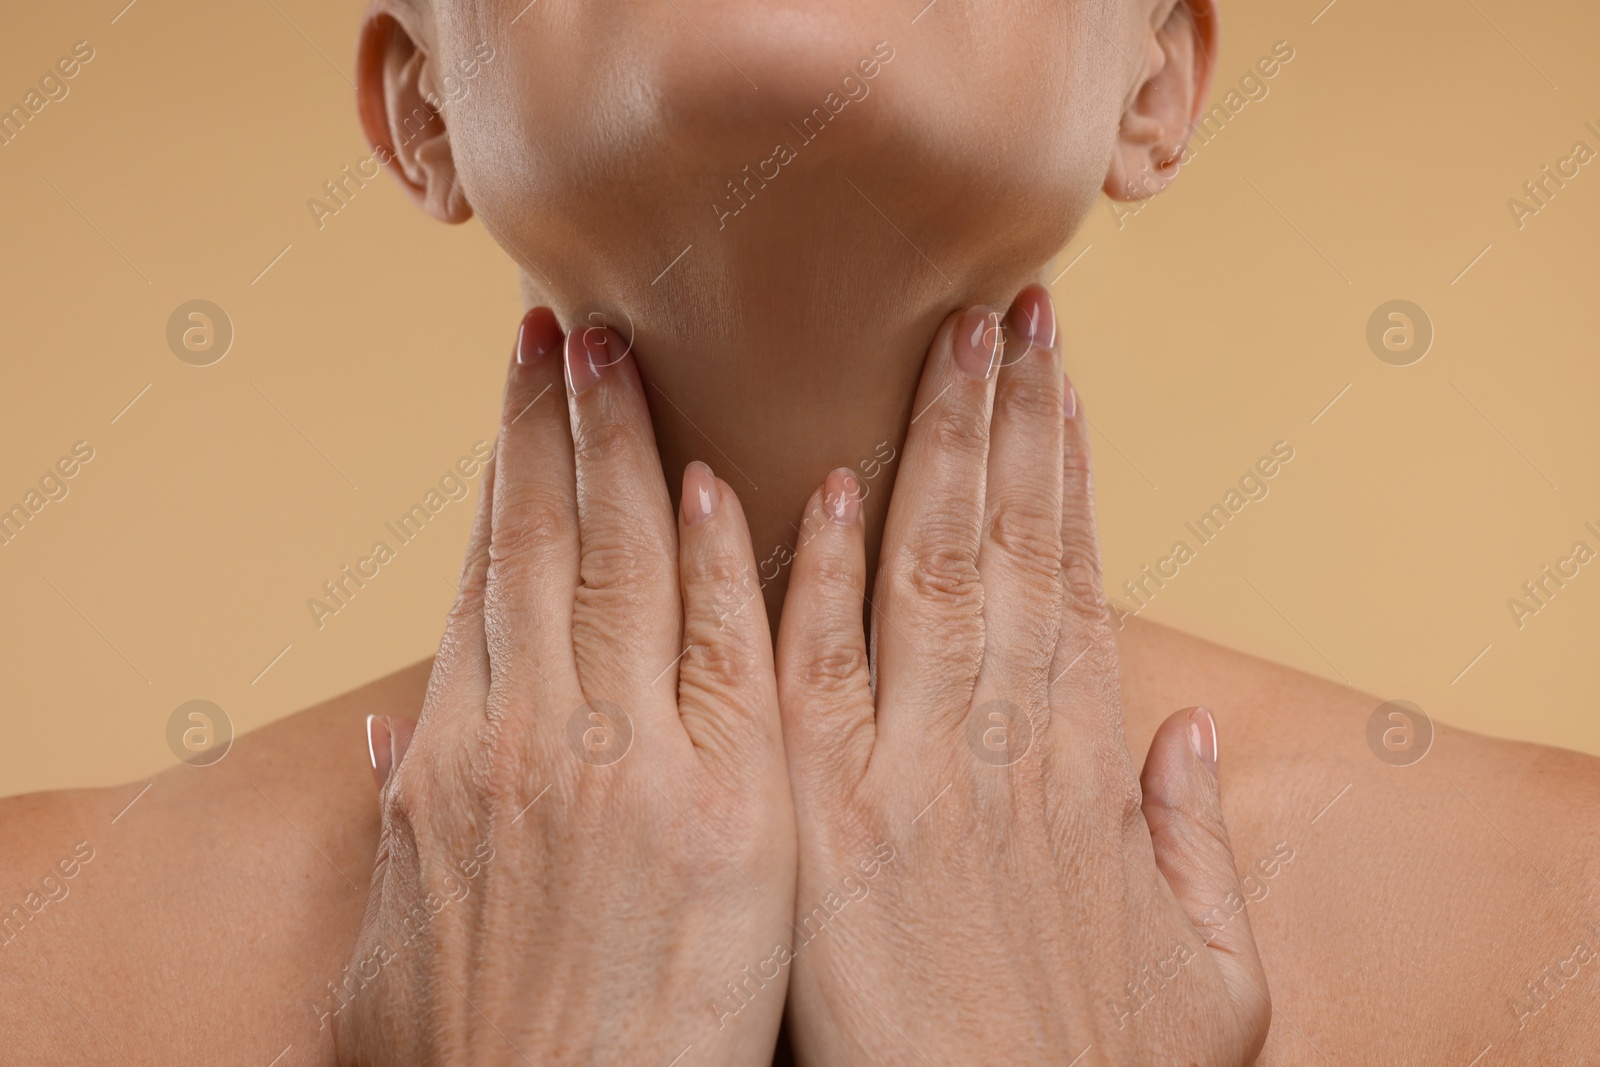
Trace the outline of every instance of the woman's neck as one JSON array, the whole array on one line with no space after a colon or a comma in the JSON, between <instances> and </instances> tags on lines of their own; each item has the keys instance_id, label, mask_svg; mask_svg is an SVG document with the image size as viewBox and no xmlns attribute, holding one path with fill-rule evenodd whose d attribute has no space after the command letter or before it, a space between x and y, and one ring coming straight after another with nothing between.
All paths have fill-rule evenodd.
<instances>
[{"instance_id":1,"label":"woman's neck","mask_svg":"<svg viewBox=\"0 0 1600 1067\"><path fill-rule=\"evenodd\" d=\"M796 234L784 219L732 219L718 241L696 241L672 266L599 280L589 289L551 286L538 279L525 283L528 300L549 303L569 330L601 321L631 339L650 401L661 461L675 501L683 467L695 458L708 463L737 493L747 516L769 616L776 625L793 550L807 531L806 502L831 469L854 468L867 491L863 509L869 565L874 561L925 355L938 327L950 311L980 302L1001 310L1038 269L997 269L974 255L933 248L915 249L875 207L846 188L830 233Z\"/></svg>"}]
</instances>

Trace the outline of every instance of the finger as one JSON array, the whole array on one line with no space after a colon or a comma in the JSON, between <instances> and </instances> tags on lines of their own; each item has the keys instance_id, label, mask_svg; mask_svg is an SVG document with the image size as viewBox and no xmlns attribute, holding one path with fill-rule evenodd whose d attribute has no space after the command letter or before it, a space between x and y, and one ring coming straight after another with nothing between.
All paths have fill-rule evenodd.
<instances>
[{"instance_id":1,"label":"finger","mask_svg":"<svg viewBox=\"0 0 1600 1067\"><path fill-rule=\"evenodd\" d=\"M1107 775L1114 775L1118 791L1131 797L1136 772L1126 749L1123 733L1115 643L1107 622L1094 511L1092 464L1087 423L1080 400L1070 381L1064 381L1062 454L1061 555L1061 599L1056 612L1061 624L1050 669L1051 747L1073 766L1068 776L1092 792L1106 793Z\"/></svg>"},{"instance_id":2,"label":"finger","mask_svg":"<svg viewBox=\"0 0 1600 1067\"><path fill-rule=\"evenodd\" d=\"M820 789L837 798L839 784L858 780L868 764L875 734L874 711L862 610L866 568L861 513L861 484L849 467L830 473L822 488L810 497L793 564L778 636L778 685L786 754L796 792L802 798Z\"/></svg>"},{"instance_id":3,"label":"finger","mask_svg":"<svg viewBox=\"0 0 1600 1067\"><path fill-rule=\"evenodd\" d=\"M377 787L381 791L389 776L393 761L392 756L391 737L388 716L368 715L366 719L367 740L370 763Z\"/></svg>"},{"instance_id":4,"label":"finger","mask_svg":"<svg viewBox=\"0 0 1600 1067\"><path fill-rule=\"evenodd\" d=\"M1003 355L1004 338L997 313L981 305L950 316L935 337L922 378L887 519L877 581L873 634L880 706L896 710L879 718L880 737L891 740L903 728L908 738L922 736L929 715L966 712L983 654L983 595L978 566L995 370Z\"/></svg>"},{"instance_id":5,"label":"finger","mask_svg":"<svg viewBox=\"0 0 1600 1067\"><path fill-rule=\"evenodd\" d=\"M574 679L570 638L571 600L577 581L577 541L570 437L562 398L561 331L550 309L535 307L524 319L505 395L497 451L489 549L483 596L491 670L491 715L526 706L530 700L549 699L551 686Z\"/></svg>"},{"instance_id":6,"label":"finger","mask_svg":"<svg viewBox=\"0 0 1600 1067\"><path fill-rule=\"evenodd\" d=\"M1244 894L1221 808L1217 775L1217 736L1214 718L1207 708L1195 708L1173 714L1159 727L1151 743L1142 776L1143 808L1156 861L1184 914L1210 948L1241 1014L1267 1010L1266 980L1249 921Z\"/></svg>"},{"instance_id":7,"label":"finger","mask_svg":"<svg viewBox=\"0 0 1600 1067\"><path fill-rule=\"evenodd\" d=\"M409 717L368 715L366 720L369 755L376 784L381 791L389 779L393 769L399 765L409 747L417 722Z\"/></svg>"},{"instance_id":8,"label":"finger","mask_svg":"<svg viewBox=\"0 0 1600 1067\"><path fill-rule=\"evenodd\" d=\"M679 567L683 604L685 650L676 670L676 692L681 721L695 748L736 773L757 774L770 780L772 767L781 765L782 751L770 632L745 518L735 493L702 462L692 462L685 468L679 518ZM668 678L655 683L672 692Z\"/></svg>"},{"instance_id":9,"label":"finger","mask_svg":"<svg viewBox=\"0 0 1600 1067\"><path fill-rule=\"evenodd\" d=\"M1049 672L1060 630L1062 469L1059 464L1038 459L1061 455L1064 435L1064 383L1054 347L1055 316L1048 292L1039 284L1022 290L1007 316L1007 355L997 381L985 497L985 518L978 567L984 589L985 653L975 704L981 708L991 699L1003 699L1030 710L1046 708Z\"/></svg>"},{"instance_id":10,"label":"finger","mask_svg":"<svg viewBox=\"0 0 1600 1067\"><path fill-rule=\"evenodd\" d=\"M452 706L464 702L481 704L487 695L490 682L490 666L484 625L483 604L488 572L495 476L495 460L493 454L484 465L478 504L463 564L456 597L447 617L444 633L430 673L428 691L441 699L424 702L423 721L430 719L428 706Z\"/></svg>"},{"instance_id":11,"label":"finger","mask_svg":"<svg viewBox=\"0 0 1600 1067\"><path fill-rule=\"evenodd\" d=\"M457 587L456 612L476 614L481 618L482 603L489 562L489 547L492 531L494 473L495 459L493 454L483 465L483 475L477 507Z\"/></svg>"},{"instance_id":12,"label":"finger","mask_svg":"<svg viewBox=\"0 0 1600 1067\"><path fill-rule=\"evenodd\" d=\"M576 471L576 494L580 546L579 585L573 611L573 643L584 696L628 704L653 692L653 681L670 667L683 649L678 595L676 530L640 378L621 338L605 327L594 326L570 333L565 351ZM669 707L671 688L665 688L659 706ZM601 678L609 692L589 691Z\"/></svg>"}]
</instances>

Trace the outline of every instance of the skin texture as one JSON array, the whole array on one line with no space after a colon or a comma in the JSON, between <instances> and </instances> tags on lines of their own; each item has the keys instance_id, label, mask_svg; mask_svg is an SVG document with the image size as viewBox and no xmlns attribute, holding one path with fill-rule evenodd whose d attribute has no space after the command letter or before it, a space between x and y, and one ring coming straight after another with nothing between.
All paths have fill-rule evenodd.
<instances>
[{"instance_id":1,"label":"skin texture","mask_svg":"<svg viewBox=\"0 0 1600 1067\"><path fill-rule=\"evenodd\" d=\"M798 1060L818 1064L952 1063L1237 1064L1254 1062L1271 1017L1266 984L1247 919L1215 906L1241 892L1213 777L1215 725L1202 708L1173 715L1158 732L1139 779L1123 741L1115 651L1099 581L1086 420L1059 368L1053 311L1041 286L1022 292L1005 319L973 308L947 319L929 355L886 529L868 631L861 626L866 566L855 503L860 484L851 471L834 472L807 512L831 515L803 536L779 632L779 688L800 840L796 957L788 1010ZM1149 964L1163 976L1159 1000L1122 1004L1125 978ZM838 886L864 906L846 917Z\"/></svg>"},{"instance_id":2,"label":"skin texture","mask_svg":"<svg viewBox=\"0 0 1600 1067\"><path fill-rule=\"evenodd\" d=\"M910 27L911 12L822 2L761 11L790 20L778 38L745 5L682 0L635 18L608 4L561 6L544 0L510 29L519 4L377 5L362 42L362 115L373 141L394 148L396 174L429 212L458 223L476 212L525 274L526 286L571 326L596 311L635 338L668 487L693 457L730 460L760 561L782 541L829 470L904 444L924 355L949 310L982 301L1001 306L1068 237L1096 190L1142 196L1181 144L1182 120L1204 94L1213 13L1202 3L1173 20L1171 5L941 4ZM1207 704L1218 718L1222 802L1240 878L1253 877L1249 917L1272 987L1274 1020L1259 1062L1581 1063L1600 1024L1594 992L1600 969L1575 950L1598 939L1600 769L1592 758L1440 729L1426 760L1402 769L1375 760L1365 736L1375 699L1133 619L1115 635L1129 761L1140 766L1172 709ZM356 948L380 831L362 724L368 714L415 716L423 707L431 660L247 736L214 768L176 767L145 784L0 801L0 902L19 903L83 841L94 856L0 953L6 1058L24 1062L334 1062L330 992ZM807 112L882 39L897 49L871 87L721 231L711 203L725 182L771 152L772 130ZM450 66L487 41L497 49L471 87L405 137L404 119ZM865 560L876 560L898 466L891 463L862 509ZM754 92L706 43L692 25L705 25L761 88ZM790 566L766 588L776 618ZM1014 42L1050 40L1050 65Z\"/></svg>"}]
</instances>

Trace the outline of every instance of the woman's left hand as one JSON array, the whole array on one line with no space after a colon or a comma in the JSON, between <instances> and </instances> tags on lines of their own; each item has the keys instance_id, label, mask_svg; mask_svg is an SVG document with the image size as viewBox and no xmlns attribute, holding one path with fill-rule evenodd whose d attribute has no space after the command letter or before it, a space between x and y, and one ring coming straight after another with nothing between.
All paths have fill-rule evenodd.
<instances>
[{"instance_id":1,"label":"woman's left hand","mask_svg":"<svg viewBox=\"0 0 1600 1067\"><path fill-rule=\"evenodd\" d=\"M1087 424L1054 350L1054 314L1044 289L1032 286L1018 297L1005 324L981 307L950 317L929 355L889 512L872 608L871 659L862 622L865 573L858 484L840 470L812 498L784 609L778 647L779 696L801 845L789 1021L799 1059L818 1064L1198 1064L1212 1067L1252 1063L1266 1037L1271 1009L1219 803L1214 720L1203 708L1176 713L1158 729L1140 779L1124 743L1115 643L1106 618L1093 519Z\"/></svg>"}]
</instances>

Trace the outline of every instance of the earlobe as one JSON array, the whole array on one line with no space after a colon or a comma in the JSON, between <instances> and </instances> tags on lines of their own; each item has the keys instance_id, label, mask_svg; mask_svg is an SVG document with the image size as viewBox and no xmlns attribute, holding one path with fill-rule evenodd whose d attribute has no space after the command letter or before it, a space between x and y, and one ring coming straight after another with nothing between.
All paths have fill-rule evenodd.
<instances>
[{"instance_id":1,"label":"earlobe","mask_svg":"<svg viewBox=\"0 0 1600 1067\"><path fill-rule=\"evenodd\" d=\"M1149 57L1139 85L1129 94L1103 188L1110 198L1125 201L1143 200L1163 190L1176 176L1186 156L1191 125L1208 95L1217 43L1217 17L1215 0L1178 0L1147 43Z\"/></svg>"},{"instance_id":2,"label":"earlobe","mask_svg":"<svg viewBox=\"0 0 1600 1067\"><path fill-rule=\"evenodd\" d=\"M361 30L357 64L358 108L363 129L375 153L417 203L431 216L448 223L462 223L472 217L473 211L459 182L444 116L435 106L430 55L422 44L421 27L415 25L415 16L386 0L378 0L367 10Z\"/></svg>"}]
</instances>

